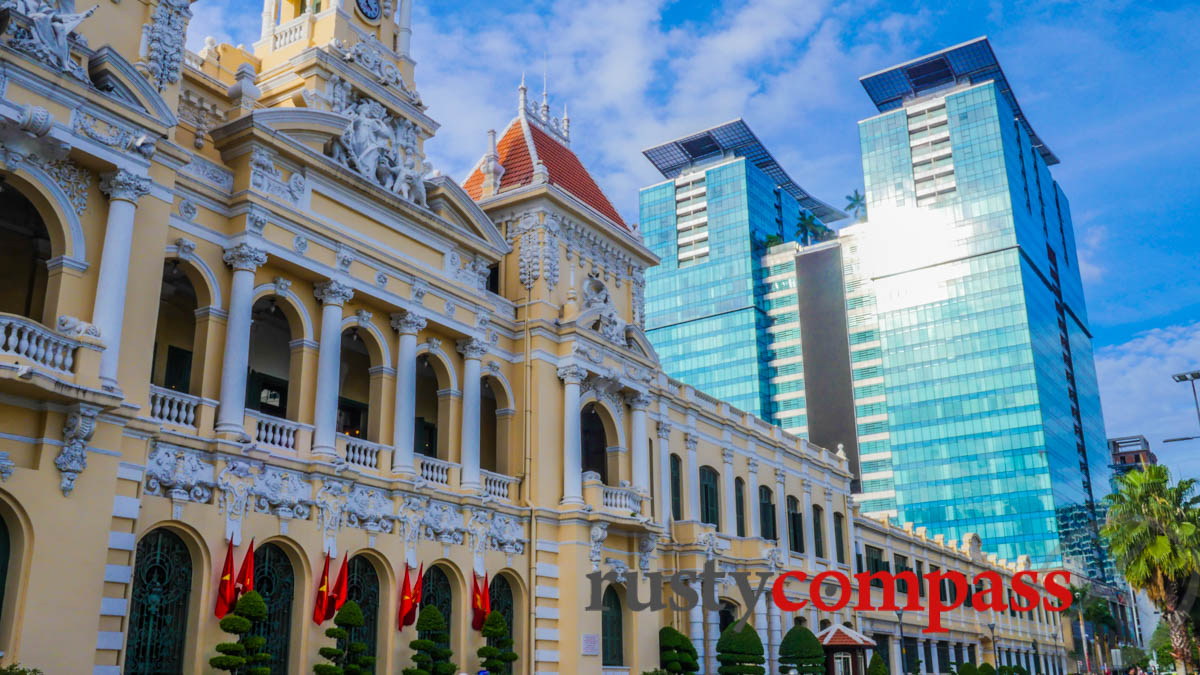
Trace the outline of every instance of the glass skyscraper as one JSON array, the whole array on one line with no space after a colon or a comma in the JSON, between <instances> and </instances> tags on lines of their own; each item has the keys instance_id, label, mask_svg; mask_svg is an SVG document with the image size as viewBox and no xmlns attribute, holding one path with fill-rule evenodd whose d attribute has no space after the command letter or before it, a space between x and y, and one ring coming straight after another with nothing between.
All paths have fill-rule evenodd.
<instances>
[{"instance_id":1,"label":"glass skyscraper","mask_svg":"<svg viewBox=\"0 0 1200 675\"><path fill-rule=\"evenodd\" d=\"M785 279L779 288L767 280L762 258L770 244L795 239L803 215L810 214L818 220L801 239L826 229L820 224L845 217L841 212L813 198L792 181L741 119L648 149L645 153L667 180L640 190L640 227L645 242L662 260L646 272L646 331L667 373L702 391L771 422L787 420L789 429L802 431L804 415L800 344L781 333L772 316L795 302L794 294L776 293L795 281ZM791 381L772 389L773 372L793 370Z\"/></svg>"},{"instance_id":2,"label":"glass skyscraper","mask_svg":"<svg viewBox=\"0 0 1200 675\"><path fill-rule=\"evenodd\" d=\"M990 552L1011 560L1028 553L1036 566L1068 564L1103 579L1104 557L1099 547L1093 486L1102 493L1108 484L1108 454L1068 201L1049 171L1058 161L1025 118L986 39L982 38L861 78L880 114L859 123L869 222L846 229L840 239L850 372L852 379L863 507L959 540L969 531L981 534Z\"/></svg>"}]
</instances>

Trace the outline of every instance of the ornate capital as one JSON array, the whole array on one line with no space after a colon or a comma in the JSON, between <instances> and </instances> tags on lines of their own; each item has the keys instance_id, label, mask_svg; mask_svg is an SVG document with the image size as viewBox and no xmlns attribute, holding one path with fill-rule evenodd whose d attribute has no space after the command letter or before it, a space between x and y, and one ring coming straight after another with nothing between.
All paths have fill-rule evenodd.
<instances>
[{"instance_id":1,"label":"ornate capital","mask_svg":"<svg viewBox=\"0 0 1200 675\"><path fill-rule=\"evenodd\" d=\"M667 441L669 438L672 430L672 426L669 422L663 421L657 422L657 435L660 440Z\"/></svg>"},{"instance_id":2,"label":"ornate capital","mask_svg":"<svg viewBox=\"0 0 1200 675\"><path fill-rule=\"evenodd\" d=\"M734 460L735 456L735 452L730 448L724 448L722 451L722 458L724 464L732 464Z\"/></svg>"},{"instance_id":3,"label":"ornate capital","mask_svg":"<svg viewBox=\"0 0 1200 675\"><path fill-rule=\"evenodd\" d=\"M695 452L698 444L698 437L693 434L689 433L685 435L685 443L686 447L689 452Z\"/></svg>"},{"instance_id":4,"label":"ornate capital","mask_svg":"<svg viewBox=\"0 0 1200 675\"><path fill-rule=\"evenodd\" d=\"M786 475L785 471L781 468L775 468L775 479L776 483L780 486L780 490L782 490L782 487L785 483L786 479Z\"/></svg>"},{"instance_id":5,"label":"ornate capital","mask_svg":"<svg viewBox=\"0 0 1200 675\"><path fill-rule=\"evenodd\" d=\"M266 252L242 242L236 246L225 249L223 257L224 262L235 270L245 270L253 272L267 261L267 256Z\"/></svg>"},{"instance_id":6,"label":"ornate capital","mask_svg":"<svg viewBox=\"0 0 1200 675\"><path fill-rule=\"evenodd\" d=\"M427 320L423 317L410 311L403 311L392 314L390 318L390 324L392 328L402 334L415 335L425 328L427 324Z\"/></svg>"},{"instance_id":7,"label":"ornate capital","mask_svg":"<svg viewBox=\"0 0 1200 675\"><path fill-rule=\"evenodd\" d=\"M483 341L473 338L468 338L457 341L457 351L463 355L465 359L472 360L479 360L488 353L487 344Z\"/></svg>"},{"instance_id":8,"label":"ornate capital","mask_svg":"<svg viewBox=\"0 0 1200 675\"><path fill-rule=\"evenodd\" d=\"M326 305L334 305L341 306L353 298L354 292L350 287L335 280L329 280L315 285L314 290L315 297L322 303Z\"/></svg>"},{"instance_id":9,"label":"ornate capital","mask_svg":"<svg viewBox=\"0 0 1200 675\"><path fill-rule=\"evenodd\" d=\"M558 377L567 384L580 384L587 376L586 370L579 366L575 365L563 366L558 368L557 373Z\"/></svg>"},{"instance_id":10,"label":"ornate capital","mask_svg":"<svg viewBox=\"0 0 1200 675\"><path fill-rule=\"evenodd\" d=\"M757 474L759 466L759 461L753 458L749 458L747 466L750 473Z\"/></svg>"},{"instance_id":11,"label":"ornate capital","mask_svg":"<svg viewBox=\"0 0 1200 675\"><path fill-rule=\"evenodd\" d=\"M628 397L628 402L632 409L636 411L640 410L643 411L647 409L651 402L651 398L645 394L639 392Z\"/></svg>"},{"instance_id":12,"label":"ornate capital","mask_svg":"<svg viewBox=\"0 0 1200 675\"><path fill-rule=\"evenodd\" d=\"M139 176L128 170L121 169L116 171L102 174L99 186L101 191L108 196L110 200L124 200L136 204L141 197L149 193L150 189L150 178Z\"/></svg>"}]
</instances>

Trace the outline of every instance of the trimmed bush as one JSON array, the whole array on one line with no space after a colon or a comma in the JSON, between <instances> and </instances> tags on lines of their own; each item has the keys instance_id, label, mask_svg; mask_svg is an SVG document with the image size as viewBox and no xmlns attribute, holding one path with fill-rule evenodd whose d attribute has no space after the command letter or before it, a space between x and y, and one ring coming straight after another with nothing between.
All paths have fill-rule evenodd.
<instances>
[{"instance_id":1,"label":"trimmed bush","mask_svg":"<svg viewBox=\"0 0 1200 675\"><path fill-rule=\"evenodd\" d=\"M867 671L867 675L889 675L888 669L883 660L878 652L875 652L870 660Z\"/></svg>"},{"instance_id":2,"label":"trimmed bush","mask_svg":"<svg viewBox=\"0 0 1200 675\"><path fill-rule=\"evenodd\" d=\"M482 635L485 639L492 639L496 645L486 644L477 650L477 655L481 661L481 666L491 675L502 675L511 672L510 664L516 661L518 656L512 649L513 642L504 616L496 611L492 611L486 617L481 629Z\"/></svg>"},{"instance_id":3,"label":"trimmed bush","mask_svg":"<svg viewBox=\"0 0 1200 675\"><path fill-rule=\"evenodd\" d=\"M978 667L978 675L997 675L995 668L989 663L984 663Z\"/></svg>"},{"instance_id":4,"label":"trimmed bush","mask_svg":"<svg viewBox=\"0 0 1200 675\"><path fill-rule=\"evenodd\" d=\"M361 610L356 601L347 601L334 617L334 627L326 629L325 635L335 640L335 647L320 647L317 653L331 662L327 664L315 664L313 668L315 675L363 675L368 672L375 661L374 657L366 656L367 644L360 642L349 642L349 629L361 627L366 623Z\"/></svg>"},{"instance_id":5,"label":"trimmed bush","mask_svg":"<svg viewBox=\"0 0 1200 675\"><path fill-rule=\"evenodd\" d=\"M781 675L787 675L793 668L802 675L822 675L825 671L825 655L824 650L818 639L806 626L793 626L780 642L779 657Z\"/></svg>"},{"instance_id":6,"label":"trimmed bush","mask_svg":"<svg viewBox=\"0 0 1200 675\"><path fill-rule=\"evenodd\" d=\"M974 664L968 661L960 664L957 671L957 675L979 675L979 671Z\"/></svg>"},{"instance_id":7,"label":"trimmed bush","mask_svg":"<svg viewBox=\"0 0 1200 675\"><path fill-rule=\"evenodd\" d=\"M403 675L454 675L457 669L456 665L449 660L453 651L440 645L448 641L445 619L435 605L427 605L420 610L416 624L419 635L426 635L410 642L410 647L414 652L412 659L414 664L412 668L403 669Z\"/></svg>"},{"instance_id":8,"label":"trimmed bush","mask_svg":"<svg viewBox=\"0 0 1200 675\"><path fill-rule=\"evenodd\" d=\"M679 631L669 626L664 626L659 632L660 666L663 672L673 675L683 673L693 673L699 671L699 663L697 651L691 641Z\"/></svg>"},{"instance_id":9,"label":"trimmed bush","mask_svg":"<svg viewBox=\"0 0 1200 675\"><path fill-rule=\"evenodd\" d=\"M765 661L763 648L760 638L752 626L746 623L741 631L735 631L736 623L727 628L716 642L717 660L720 664L717 671L719 675L765 675L765 668L761 665Z\"/></svg>"},{"instance_id":10,"label":"trimmed bush","mask_svg":"<svg viewBox=\"0 0 1200 675\"><path fill-rule=\"evenodd\" d=\"M209 664L215 669L239 675L270 675L270 668L266 663L271 659L271 655L261 651L266 643L265 637L249 634L255 624L266 618L267 610L264 600L256 591L249 591L239 598L232 612L220 620L219 625L222 631L238 637L238 641L217 644L215 650L221 655L210 658Z\"/></svg>"}]
</instances>

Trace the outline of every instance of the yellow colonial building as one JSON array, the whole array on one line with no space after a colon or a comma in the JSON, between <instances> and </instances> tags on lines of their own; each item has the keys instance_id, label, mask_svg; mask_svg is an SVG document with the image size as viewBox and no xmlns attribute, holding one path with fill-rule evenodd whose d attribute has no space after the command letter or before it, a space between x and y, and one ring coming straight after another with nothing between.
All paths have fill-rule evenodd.
<instances>
[{"instance_id":1,"label":"yellow colonial building","mask_svg":"<svg viewBox=\"0 0 1200 675\"><path fill-rule=\"evenodd\" d=\"M424 151L439 127L419 97L410 50L412 0L266 1L260 39L250 50L212 43L197 55L183 48L190 11L187 0L105 2L77 14L71 2L4 0L0 44L0 531L0 663L21 663L54 674L208 673L214 644L225 639L213 614L218 577L229 545L239 561L254 539L255 583L270 611L262 626L274 673L307 673L329 641L310 617L325 556L348 559L349 595L363 606L368 625L356 632L377 658L376 673L397 673L409 664L415 629L395 626L405 566L425 566L423 601L442 608L460 671L478 670L468 599L474 573L491 575L491 603L512 625L520 673L638 673L658 667L657 629L672 624L693 639L711 675L718 629L747 611L775 663L781 636L794 622L846 624L875 639L898 673L901 653L924 672L943 673L964 657L1039 658L1039 672L1059 674L1055 620L954 613L951 633L927 641L919 614L782 612L768 601L747 609L731 583L722 583L722 611L633 612L628 595L649 571L699 570L709 559L725 571L858 571L886 565L1015 571L1018 566L983 558L976 539L952 546L854 514L845 455L802 441L665 376L642 331L644 270L657 260L622 219L571 150L570 123L519 88L516 117L485 145L479 165L462 184L431 168ZM586 611L589 572L616 571L599 611Z\"/></svg>"}]
</instances>

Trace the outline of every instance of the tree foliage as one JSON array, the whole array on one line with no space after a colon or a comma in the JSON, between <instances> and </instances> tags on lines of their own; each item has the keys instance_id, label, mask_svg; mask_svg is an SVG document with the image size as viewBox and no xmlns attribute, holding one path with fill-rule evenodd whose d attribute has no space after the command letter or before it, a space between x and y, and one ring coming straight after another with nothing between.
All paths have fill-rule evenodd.
<instances>
[{"instance_id":1,"label":"tree foliage","mask_svg":"<svg viewBox=\"0 0 1200 675\"><path fill-rule=\"evenodd\" d=\"M762 665L765 661L762 643L756 631L747 622L740 631L735 630L736 624L731 625L723 631L716 645L719 675L765 675L765 669Z\"/></svg>"},{"instance_id":2,"label":"tree foliage","mask_svg":"<svg viewBox=\"0 0 1200 675\"><path fill-rule=\"evenodd\" d=\"M267 662L271 660L271 655L261 651L267 642L264 637L250 634L254 625L267 617L267 606L260 594L255 591L249 591L239 598L232 612L220 620L219 625L222 631L238 637L237 642L227 642L216 645L215 650L220 654L209 659L209 663L214 669L228 672L234 675L270 675L270 668Z\"/></svg>"},{"instance_id":3,"label":"tree foliage","mask_svg":"<svg viewBox=\"0 0 1200 675\"><path fill-rule=\"evenodd\" d=\"M481 666L491 675L504 675L511 672L511 664L517 660L518 656L512 649L513 643L506 620L500 612L492 611L486 616L481 630L482 636L490 642L477 650L477 655L481 661Z\"/></svg>"},{"instance_id":4,"label":"tree foliage","mask_svg":"<svg viewBox=\"0 0 1200 675\"><path fill-rule=\"evenodd\" d=\"M978 675L996 675L996 671L993 665L985 662L978 667L977 671Z\"/></svg>"},{"instance_id":5,"label":"tree foliage","mask_svg":"<svg viewBox=\"0 0 1200 675\"><path fill-rule=\"evenodd\" d=\"M350 642L350 629L362 627L365 623L364 617L358 604L352 600L346 602L333 618L334 626L325 630L326 636L335 640L335 647L321 646L317 652L330 663L313 665L315 675L363 675L369 672L375 661L374 657L366 655L367 645L361 642Z\"/></svg>"},{"instance_id":6,"label":"tree foliage","mask_svg":"<svg viewBox=\"0 0 1200 675\"><path fill-rule=\"evenodd\" d=\"M453 675L458 667L449 660L453 651L441 645L446 643L448 637L445 619L435 605L427 605L420 610L416 624L419 638L410 642L410 647L413 651L413 667L402 670L403 675Z\"/></svg>"},{"instance_id":7,"label":"tree foliage","mask_svg":"<svg viewBox=\"0 0 1200 675\"><path fill-rule=\"evenodd\" d=\"M779 654L780 670L783 675L787 675L793 667L800 675L823 675L825 671L825 656L823 647L811 630L804 626L795 626L789 630L780 643Z\"/></svg>"},{"instance_id":8,"label":"tree foliage","mask_svg":"<svg viewBox=\"0 0 1200 675\"><path fill-rule=\"evenodd\" d=\"M673 674L684 673L693 673L699 671L699 661L697 652L691 641L679 631L668 625L659 630L659 639L660 667L664 672Z\"/></svg>"},{"instance_id":9,"label":"tree foliage","mask_svg":"<svg viewBox=\"0 0 1200 675\"><path fill-rule=\"evenodd\" d=\"M969 661L959 664L957 671L957 675L979 675L979 669L974 664Z\"/></svg>"},{"instance_id":10,"label":"tree foliage","mask_svg":"<svg viewBox=\"0 0 1200 675\"><path fill-rule=\"evenodd\" d=\"M875 652L872 656L867 669L867 675L889 675L888 669L879 653Z\"/></svg>"}]
</instances>

